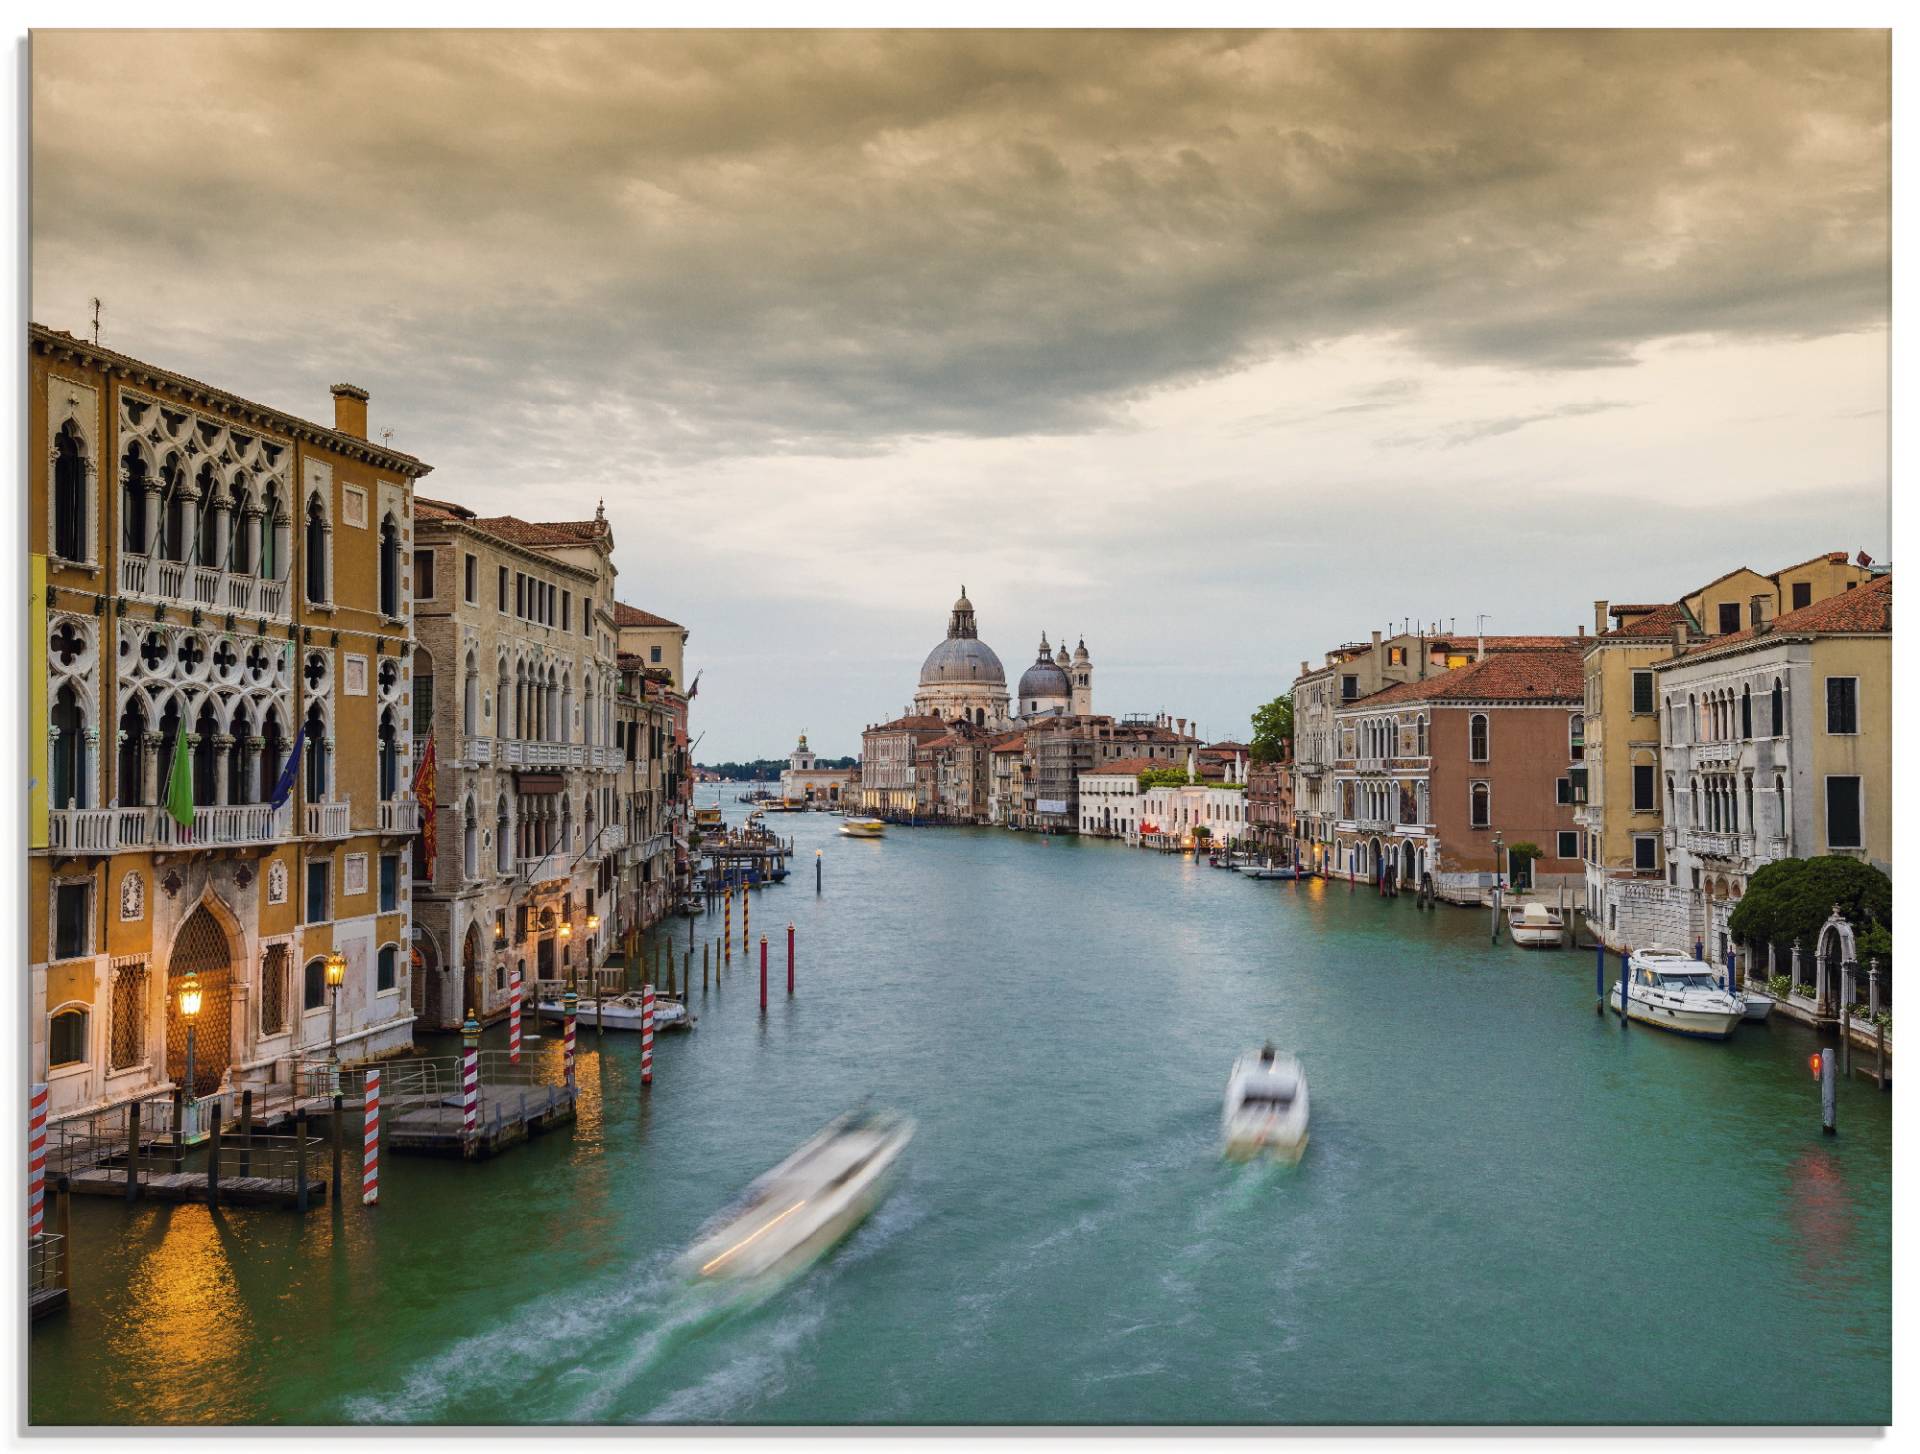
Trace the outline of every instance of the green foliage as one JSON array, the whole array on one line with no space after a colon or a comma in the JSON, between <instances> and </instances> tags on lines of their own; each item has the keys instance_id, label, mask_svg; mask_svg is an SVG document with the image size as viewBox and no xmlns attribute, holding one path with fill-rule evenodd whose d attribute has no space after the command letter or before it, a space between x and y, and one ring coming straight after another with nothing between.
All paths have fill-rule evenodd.
<instances>
[{"instance_id":1,"label":"green foliage","mask_svg":"<svg viewBox=\"0 0 1920 1454\"><path fill-rule=\"evenodd\" d=\"M1768 994L1777 1000L1784 1000L1788 998L1791 988L1791 976L1787 974L1777 974L1770 977L1766 982L1766 990Z\"/></svg>"},{"instance_id":2,"label":"green foliage","mask_svg":"<svg viewBox=\"0 0 1920 1454\"><path fill-rule=\"evenodd\" d=\"M1196 842L1203 843L1209 840L1212 836L1210 827L1205 824L1195 825L1192 831L1192 835Z\"/></svg>"},{"instance_id":3,"label":"green foliage","mask_svg":"<svg viewBox=\"0 0 1920 1454\"><path fill-rule=\"evenodd\" d=\"M1728 922L1732 937L1745 944L1790 946L1796 942L1811 951L1819 930L1837 904L1855 928L1857 949L1863 961L1871 953L1868 944L1884 945L1884 962L1891 961L1892 888L1888 876L1869 864L1842 855L1780 860L1763 866L1753 876Z\"/></svg>"},{"instance_id":4,"label":"green foliage","mask_svg":"<svg viewBox=\"0 0 1920 1454\"><path fill-rule=\"evenodd\" d=\"M1186 785L1189 781L1186 769L1183 767L1148 768L1138 774L1138 784L1142 791L1156 787Z\"/></svg>"},{"instance_id":5,"label":"green foliage","mask_svg":"<svg viewBox=\"0 0 1920 1454\"><path fill-rule=\"evenodd\" d=\"M1290 747L1294 736L1293 696L1289 693L1284 693L1254 711L1251 718L1253 730L1250 745L1252 759L1257 762L1272 762L1283 756Z\"/></svg>"}]
</instances>

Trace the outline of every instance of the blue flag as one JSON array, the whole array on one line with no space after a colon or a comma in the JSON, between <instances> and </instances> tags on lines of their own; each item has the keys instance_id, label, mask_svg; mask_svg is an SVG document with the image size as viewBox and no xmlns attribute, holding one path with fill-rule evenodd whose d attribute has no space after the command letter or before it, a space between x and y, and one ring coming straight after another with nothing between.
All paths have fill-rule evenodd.
<instances>
[{"instance_id":1,"label":"blue flag","mask_svg":"<svg viewBox=\"0 0 1920 1454\"><path fill-rule=\"evenodd\" d=\"M289 800L296 782L306 733L298 732L295 738L295 746L272 792L270 806L276 811Z\"/></svg>"}]
</instances>

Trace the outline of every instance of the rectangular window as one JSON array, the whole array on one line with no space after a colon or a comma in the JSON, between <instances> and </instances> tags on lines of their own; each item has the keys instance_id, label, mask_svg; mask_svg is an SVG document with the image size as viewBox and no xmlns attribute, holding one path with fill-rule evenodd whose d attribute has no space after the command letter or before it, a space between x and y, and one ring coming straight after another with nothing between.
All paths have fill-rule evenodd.
<instances>
[{"instance_id":1,"label":"rectangular window","mask_svg":"<svg viewBox=\"0 0 1920 1454\"><path fill-rule=\"evenodd\" d=\"M1657 867L1657 838L1650 834L1634 835L1633 842L1634 867L1636 871L1654 871Z\"/></svg>"},{"instance_id":2,"label":"rectangular window","mask_svg":"<svg viewBox=\"0 0 1920 1454\"><path fill-rule=\"evenodd\" d=\"M1562 805L1569 805L1574 802L1571 778L1563 777L1556 780L1556 803Z\"/></svg>"},{"instance_id":3,"label":"rectangular window","mask_svg":"<svg viewBox=\"0 0 1920 1454\"><path fill-rule=\"evenodd\" d=\"M1341 700L1346 703L1357 699L1358 695L1357 682L1357 675L1343 675L1341 679Z\"/></svg>"},{"instance_id":4,"label":"rectangular window","mask_svg":"<svg viewBox=\"0 0 1920 1454\"><path fill-rule=\"evenodd\" d=\"M515 596L515 614L524 619L527 614L527 580L525 574L517 571L514 576Z\"/></svg>"},{"instance_id":5,"label":"rectangular window","mask_svg":"<svg viewBox=\"0 0 1920 1454\"><path fill-rule=\"evenodd\" d=\"M1795 582L1791 588L1791 609L1797 610L1802 609L1810 605L1812 600L1812 588L1810 582Z\"/></svg>"},{"instance_id":6,"label":"rectangular window","mask_svg":"<svg viewBox=\"0 0 1920 1454\"><path fill-rule=\"evenodd\" d=\"M1476 782L1470 786L1470 817L1469 822L1471 827L1482 828L1490 825L1490 786L1484 782Z\"/></svg>"},{"instance_id":7,"label":"rectangular window","mask_svg":"<svg viewBox=\"0 0 1920 1454\"><path fill-rule=\"evenodd\" d=\"M464 555L463 599L468 604L477 604L477 557L470 553Z\"/></svg>"},{"instance_id":8,"label":"rectangular window","mask_svg":"<svg viewBox=\"0 0 1920 1454\"><path fill-rule=\"evenodd\" d=\"M1739 603L1721 603L1718 608L1718 628L1721 635L1741 630Z\"/></svg>"},{"instance_id":9,"label":"rectangular window","mask_svg":"<svg viewBox=\"0 0 1920 1454\"><path fill-rule=\"evenodd\" d=\"M1564 860L1574 860L1579 858L1579 833L1574 830L1559 830L1557 836L1557 856Z\"/></svg>"},{"instance_id":10,"label":"rectangular window","mask_svg":"<svg viewBox=\"0 0 1920 1454\"><path fill-rule=\"evenodd\" d=\"M116 966L113 972L110 1027L109 1070L122 1070L137 1066L146 1058L146 1024L149 978L147 964L143 960Z\"/></svg>"},{"instance_id":11,"label":"rectangular window","mask_svg":"<svg viewBox=\"0 0 1920 1454\"><path fill-rule=\"evenodd\" d=\"M508 568L500 565L497 569L497 608L502 613L506 613L508 609Z\"/></svg>"},{"instance_id":12,"label":"rectangular window","mask_svg":"<svg viewBox=\"0 0 1920 1454\"><path fill-rule=\"evenodd\" d=\"M1406 662L1406 647L1389 647L1387 652L1388 666L1404 666Z\"/></svg>"},{"instance_id":13,"label":"rectangular window","mask_svg":"<svg viewBox=\"0 0 1920 1454\"><path fill-rule=\"evenodd\" d=\"M507 944L506 923L506 915L504 910L496 909L494 919L494 943L496 947L503 947Z\"/></svg>"},{"instance_id":14,"label":"rectangular window","mask_svg":"<svg viewBox=\"0 0 1920 1454\"><path fill-rule=\"evenodd\" d=\"M1636 715L1646 715L1655 711L1654 676L1652 671L1635 670L1633 674L1632 687L1632 713Z\"/></svg>"},{"instance_id":15,"label":"rectangular window","mask_svg":"<svg viewBox=\"0 0 1920 1454\"><path fill-rule=\"evenodd\" d=\"M662 648L658 645L651 646L651 654L650 658L651 664L660 664L662 659Z\"/></svg>"},{"instance_id":16,"label":"rectangular window","mask_svg":"<svg viewBox=\"0 0 1920 1454\"><path fill-rule=\"evenodd\" d=\"M380 857L379 870L379 912L395 912L399 906L399 895L400 859L398 854L385 854Z\"/></svg>"},{"instance_id":17,"label":"rectangular window","mask_svg":"<svg viewBox=\"0 0 1920 1454\"><path fill-rule=\"evenodd\" d=\"M397 946L390 944L381 948L378 952L376 963L376 993L392 992L397 986L397 967L398 951Z\"/></svg>"},{"instance_id":18,"label":"rectangular window","mask_svg":"<svg viewBox=\"0 0 1920 1454\"><path fill-rule=\"evenodd\" d=\"M1856 776L1830 776L1826 780L1827 814L1827 844L1830 849L1857 849L1863 846L1861 790L1861 779Z\"/></svg>"},{"instance_id":19,"label":"rectangular window","mask_svg":"<svg viewBox=\"0 0 1920 1454\"><path fill-rule=\"evenodd\" d=\"M57 883L55 890L55 912L52 957L55 961L84 957L90 953L91 899L91 880Z\"/></svg>"},{"instance_id":20,"label":"rectangular window","mask_svg":"<svg viewBox=\"0 0 1920 1454\"><path fill-rule=\"evenodd\" d=\"M562 590L561 595L561 602L560 625L562 630L571 631L571 616L572 594L570 590Z\"/></svg>"},{"instance_id":21,"label":"rectangular window","mask_svg":"<svg viewBox=\"0 0 1920 1454\"><path fill-rule=\"evenodd\" d=\"M1572 802L1577 805L1588 803L1588 769L1582 766L1571 769L1569 779L1573 794Z\"/></svg>"},{"instance_id":22,"label":"rectangular window","mask_svg":"<svg viewBox=\"0 0 1920 1454\"><path fill-rule=\"evenodd\" d=\"M434 552L430 549L421 549L413 551L413 598L417 601L431 600L435 596L434 573Z\"/></svg>"},{"instance_id":23,"label":"rectangular window","mask_svg":"<svg viewBox=\"0 0 1920 1454\"><path fill-rule=\"evenodd\" d=\"M1656 770L1653 764L1635 764L1632 769L1633 811L1652 811L1657 807L1656 792Z\"/></svg>"},{"instance_id":24,"label":"rectangular window","mask_svg":"<svg viewBox=\"0 0 1920 1454\"><path fill-rule=\"evenodd\" d=\"M275 944L268 947L263 956L261 983L261 1034L266 1037L283 1031L287 1024L288 977L290 956L288 945Z\"/></svg>"},{"instance_id":25,"label":"rectangular window","mask_svg":"<svg viewBox=\"0 0 1920 1454\"><path fill-rule=\"evenodd\" d=\"M1826 679L1827 695L1827 730L1830 735L1855 735L1858 731L1858 679L1851 677L1830 677Z\"/></svg>"},{"instance_id":26,"label":"rectangular window","mask_svg":"<svg viewBox=\"0 0 1920 1454\"><path fill-rule=\"evenodd\" d=\"M307 863L306 869L306 897L304 922L310 924L326 923L329 919L330 879L331 862L328 858Z\"/></svg>"},{"instance_id":27,"label":"rectangular window","mask_svg":"<svg viewBox=\"0 0 1920 1454\"><path fill-rule=\"evenodd\" d=\"M431 735L434 701L434 677L430 675L416 675L412 681L412 731L417 738Z\"/></svg>"}]
</instances>

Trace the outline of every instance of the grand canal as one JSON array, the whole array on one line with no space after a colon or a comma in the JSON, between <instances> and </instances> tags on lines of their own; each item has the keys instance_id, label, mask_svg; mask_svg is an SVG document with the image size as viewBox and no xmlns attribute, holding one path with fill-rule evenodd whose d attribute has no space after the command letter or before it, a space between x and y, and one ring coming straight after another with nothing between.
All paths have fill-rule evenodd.
<instances>
[{"instance_id":1,"label":"grand canal","mask_svg":"<svg viewBox=\"0 0 1920 1454\"><path fill-rule=\"evenodd\" d=\"M633 1037L582 1035L580 1122L488 1164L386 1159L380 1206L312 1214L76 1203L73 1309L32 1334L29 1407L34 1422L1071 1422L1882 1422L1889 1419L1891 1102L1862 1080L1843 1087L1838 1139L1821 1138L1804 1030L1775 1024L1711 1046L1632 1029L1594 1015L1592 957L1488 947L1485 915L1328 888L1266 883L1112 845L974 830L895 830L875 843L843 840L825 815L773 820L799 840L794 883L755 896L753 931L774 937L775 993L763 1019L747 963L696 1006L699 1029L660 1042L655 1086L643 1097ZM710 1304L673 1285L665 1265L712 1210L835 1113L869 1096L920 1121L892 1199L838 1253L783 1290L749 1305ZM1313 1144L1295 1170L1226 1166L1217 1155L1219 1096L1232 1055L1267 1035L1303 1056L1313 1086ZM785 998L780 937L797 926L800 994ZM695 944L720 934L718 915L695 920ZM825 894L811 885L814 847L824 847Z\"/></svg>"}]
</instances>

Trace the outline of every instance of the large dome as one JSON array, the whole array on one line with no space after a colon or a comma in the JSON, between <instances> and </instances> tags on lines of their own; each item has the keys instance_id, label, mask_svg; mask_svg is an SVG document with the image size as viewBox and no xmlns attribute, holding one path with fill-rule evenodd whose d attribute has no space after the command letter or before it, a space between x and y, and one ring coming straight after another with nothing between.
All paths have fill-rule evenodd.
<instances>
[{"instance_id":1,"label":"large dome","mask_svg":"<svg viewBox=\"0 0 1920 1454\"><path fill-rule=\"evenodd\" d=\"M926 658L919 677L920 687L974 684L1005 686L1004 670L996 654L985 643L974 637L950 637L937 645Z\"/></svg>"}]
</instances>

